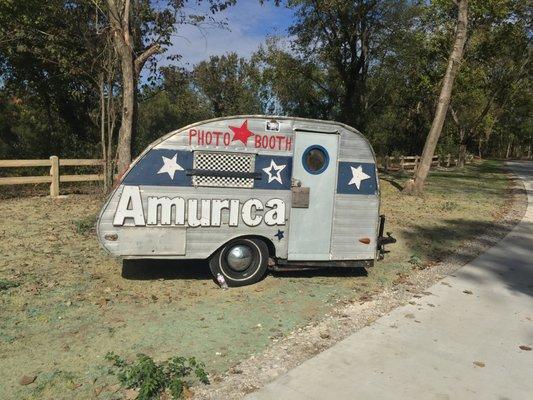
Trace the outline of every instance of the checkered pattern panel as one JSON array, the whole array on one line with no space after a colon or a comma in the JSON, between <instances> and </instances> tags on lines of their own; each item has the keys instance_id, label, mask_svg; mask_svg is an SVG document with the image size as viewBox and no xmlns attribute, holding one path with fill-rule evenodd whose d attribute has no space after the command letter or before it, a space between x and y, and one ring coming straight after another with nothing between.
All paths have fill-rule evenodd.
<instances>
[{"instance_id":1,"label":"checkered pattern panel","mask_svg":"<svg viewBox=\"0 0 533 400\"><path fill-rule=\"evenodd\" d=\"M202 170L241 172L254 172L255 154L235 153L207 152L197 151L194 154L194 168ZM193 186L221 187L248 188L253 188L254 178L217 177L206 175L193 175Z\"/></svg>"}]
</instances>

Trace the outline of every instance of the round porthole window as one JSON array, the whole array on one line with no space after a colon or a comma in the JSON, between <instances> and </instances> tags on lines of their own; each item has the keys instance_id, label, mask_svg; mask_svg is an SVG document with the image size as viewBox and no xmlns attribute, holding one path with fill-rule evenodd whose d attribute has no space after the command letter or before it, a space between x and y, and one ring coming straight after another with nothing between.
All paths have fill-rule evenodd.
<instances>
[{"instance_id":1,"label":"round porthole window","mask_svg":"<svg viewBox=\"0 0 533 400\"><path fill-rule=\"evenodd\" d=\"M315 174L319 174L323 172L327 169L329 162L329 156L327 150L323 147L318 145L314 145L307 148L304 153L302 158L302 162L305 169L308 173Z\"/></svg>"}]
</instances>

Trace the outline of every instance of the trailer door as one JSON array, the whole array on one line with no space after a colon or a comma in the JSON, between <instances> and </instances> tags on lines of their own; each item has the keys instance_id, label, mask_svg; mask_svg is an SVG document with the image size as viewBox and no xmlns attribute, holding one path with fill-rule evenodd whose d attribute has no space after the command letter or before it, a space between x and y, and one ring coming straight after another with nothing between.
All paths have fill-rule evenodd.
<instances>
[{"instance_id":1,"label":"trailer door","mask_svg":"<svg viewBox=\"0 0 533 400\"><path fill-rule=\"evenodd\" d=\"M289 236L288 259L300 261L309 260L330 260L330 244L331 238L338 149L338 134L331 132L312 132L296 131L293 165L293 199L290 216Z\"/></svg>"}]
</instances>

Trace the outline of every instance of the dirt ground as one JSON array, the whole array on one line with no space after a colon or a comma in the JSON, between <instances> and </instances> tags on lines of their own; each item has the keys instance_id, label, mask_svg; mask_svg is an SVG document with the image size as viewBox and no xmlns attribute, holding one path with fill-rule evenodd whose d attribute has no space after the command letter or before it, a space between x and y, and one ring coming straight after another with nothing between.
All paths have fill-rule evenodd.
<instances>
[{"instance_id":1,"label":"dirt ground","mask_svg":"<svg viewBox=\"0 0 533 400\"><path fill-rule=\"evenodd\" d=\"M442 261L468 240L490 230L496 221L501 221L512 201L512 183L498 162L484 162L468 166L462 171L439 171L431 175L425 197L403 197L398 190L406 176L398 175L381 175L382 211L388 218L387 228L398 240L385 259L367 271L342 269L270 274L264 281L252 286L222 291L212 282L206 262L138 261L122 262L105 254L98 244L91 225L104 199L94 195L74 195L54 200L44 197L0 199L0 351L0 398L10 399L33 398L67 399L78 398L119 399L125 395L117 386L103 357L109 350L131 359L140 351L159 361L175 355L194 356L205 362L215 384L223 373L243 360L248 359L307 326L315 325L342 304L367 301L404 283L408 277ZM37 377L33 383L21 385L22 376Z\"/></svg>"}]
</instances>

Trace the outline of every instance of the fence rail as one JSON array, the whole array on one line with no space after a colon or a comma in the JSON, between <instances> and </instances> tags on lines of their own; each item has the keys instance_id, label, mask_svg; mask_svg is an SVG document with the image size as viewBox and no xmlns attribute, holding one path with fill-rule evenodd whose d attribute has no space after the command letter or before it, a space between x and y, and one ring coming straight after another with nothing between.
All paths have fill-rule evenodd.
<instances>
[{"instance_id":1,"label":"fence rail","mask_svg":"<svg viewBox=\"0 0 533 400\"><path fill-rule=\"evenodd\" d=\"M416 170L420 162L420 156L416 155L417 156L399 156L395 157L385 156L377 166L386 171L409 170ZM446 156L434 155L432 161L431 166L440 167L448 167L457 166L460 161L456 158L452 158L452 154L447 154ZM466 162L472 162L473 156L471 155L467 155Z\"/></svg>"},{"instance_id":2,"label":"fence rail","mask_svg":"<svg viewBox=\"0 0 533 400\"><path fill-rule=\"evenodd\" d=\"M43 183L50 183L50 196L55 197L59 196L60 188L60 183L65 182L77 182L100 181L104 180L104 174L88 174L72 175L60 173L60 167L92 166L97 167L104 167L104 161L100 159L60 159L56 156L52 156L48 159L5 160L0 160L0 168L16 168L39 167L50 167L50 171L49 175L39 176L5 177L0 177L0 185L38 184Z\"/></svg>"}]
</instances>

